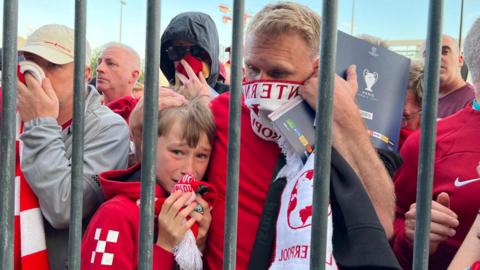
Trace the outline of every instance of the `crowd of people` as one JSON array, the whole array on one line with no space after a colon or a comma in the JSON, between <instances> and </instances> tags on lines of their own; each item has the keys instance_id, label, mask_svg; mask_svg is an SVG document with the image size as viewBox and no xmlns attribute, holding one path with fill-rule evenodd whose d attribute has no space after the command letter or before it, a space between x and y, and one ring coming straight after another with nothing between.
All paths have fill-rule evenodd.
<instances>
[{"instance_id":1,"label":"crowd of people","mask_svg":"<svg viewBox=\"0 0 480 270\"><path fill-rule=\"evenodd\" d=\"M238 221L236 269L309 269L314 161L314 154L305 161L282 142L268 115L296 96L300 96L315 110L317 99L321 18L307 6L291 2L268 4L252 18L245 34L242 89L231 89L225 66L219 59L219 40L215 24L208 14L197 12L181 13L171 20L161 36L161 70L171 85L159 89L159 112L157 131L155 205L155 235L152 241L153 269L222 269L224 262L224 247L227 182L227 157L230 91L242 91L240 142ZM325 269L411 269L416 219L416 190L424 78L423 59L412 62L401 123L399 155L374 148L355 99L358 88L356 65L348 66L345 79L335 74L332 128L331 186L328 210ZM29 36L20 51L21 64L31 68L19 73L17 88L18 131L16 185L19 218L15 220L15 269L66 269L71 190L74 42L74 29L61 25L52 24L40 27ZM144 109L139 82L141 63L138 53L128 45L112 42L103 47L98 57L95 79L89 64L90 48L86 46L84 151L83 166L83 217L84 231L81 249L81 269L137 269L139 240L143 117ZM480 269L480 203L475 200L475 190L480 187L480 149L476 148L476 119L480 114L480 19L477 18L465 39L463 54L453 37L443 35L442 42L433 194L430 227L430 269ZM465 62L469 68L473 84L467 83L460 71ZM364 39L381 47L385 44L365 34ZM291 95L284 89L296 89Z\"/></svg>"}]
</instances>

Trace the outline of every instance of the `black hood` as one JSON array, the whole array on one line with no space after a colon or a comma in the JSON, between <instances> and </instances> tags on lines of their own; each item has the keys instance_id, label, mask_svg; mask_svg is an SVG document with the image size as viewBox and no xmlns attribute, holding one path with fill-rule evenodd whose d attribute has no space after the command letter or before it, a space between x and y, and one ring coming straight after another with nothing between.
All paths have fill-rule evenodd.
<instances>
[{"instance_id":1,"label":"black hood","mask_svg":"<svg viewBox=\"0 0 480 270\"><path fill-rule=\"evenodd\" d=\"M210 71L210 75L207 79L208 83L213 89L217 81L219 74L219 41L217 29L215 23L209 15L199 12L186 12L175 16L169 23L161 37L161 69L168 80L172 83L172 80L174 80L175 70L173 63L168 57L166 50L173 40L187 40L197 45L206 51L210 57L211 61Z\"/></svg>"}]
</instances>

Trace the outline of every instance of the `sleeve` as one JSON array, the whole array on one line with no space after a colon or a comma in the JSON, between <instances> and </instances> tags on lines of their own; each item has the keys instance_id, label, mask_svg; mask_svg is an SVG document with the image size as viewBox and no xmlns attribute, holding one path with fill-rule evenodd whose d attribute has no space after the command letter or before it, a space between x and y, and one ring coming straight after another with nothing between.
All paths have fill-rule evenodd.
<instances>
[{"instance_id":1,"label":"sleeve","mask_svg":"<svg viewBox=\"0 0 480 270\"><path fill-rule=\"evenodd\" d=\"M160 270L175 269L175 262L173 253L170 253L170 252L155 244L153 246L153 265L152 269L155 270Z\"/></svg>"},{"instance_id":2,"label":"sleeve","mask_svg":"<svg viewBox=\"0 0 480 270\"><path fill-rule=\"evenodd\" d=\"M480 270L480 261L475 262L472 266L471 265L468 269L467 267L467 270Z\"/></svg>"},{"instance_id":3,"label":"sleeve","mask_svg":"<svg viewBox=\"0 0 480 270\"><path fill-rule=\"evenodd\" d=\"M55 228L65 228L69 225L70 211L71 185L71 161L61 134L61 129L54 118L37 118L25 123L25 131L20 138L22 142L21 165L22 170L29 184L39 200L40 207L45 218ZM90 132L85 138L84 144L83 205L83 217L89 215L99 204L104 199L96 175L102 171L125 168L127 164L129 141L129 134L127 124L119 117L103 119L112 121L97 130L93 127L86 127L85 133ZM71 140L71 137L66 139Z\"/></svg>"},{"instance_id":4,"label":"sleeve","mask_svg":"<svg viewBox=\"0 0 480 270\"><path fill-rule=\"evenodd\" d=\"M81 252L81 270L100 269L136 269L134 264L138 247L136 247L136 234L133 217L128 215L134 215L134 213L121 208L124 206L112 204L108 202L101 206L92 219L82 239Z\"/></svg>"},{"instance_id":5,"label":"sleeve","mask_svg":"<svg viewBox=\"0 0 480 270\"><path fill-rule=\"evenodd\" d=\"M133 211L123 202L117 201L113 203L109 201L103 205L95 214L88 226L82 240L81 253L81 270L98 270L137 269L138 263L138 255L139 241L138 237L139 229L139 220L135 216L140 213L137 211ZM158 246L153 243L153 270L161 270L174 269L174 255Z\"/></svg>"},{"instance_id":6,"label":"sleeve","mask_svg":"<svg viewBox=\"0 0 480 270\"><path fill-rule=\"evenodd\" d=\"M395 192L397 199L395 214L394 229L394 235L391 241L392 248L399 262L404 269L410 269L412 265L413 244L406 238L405 231L405 222L404 215L409 209L411 204L416 201L416 193L417 177L419 136L414 134L408 138L401 150L401 155L403 158L404 162L395 175L394 180L395 188Z\"/></svg>"}]
</instances>

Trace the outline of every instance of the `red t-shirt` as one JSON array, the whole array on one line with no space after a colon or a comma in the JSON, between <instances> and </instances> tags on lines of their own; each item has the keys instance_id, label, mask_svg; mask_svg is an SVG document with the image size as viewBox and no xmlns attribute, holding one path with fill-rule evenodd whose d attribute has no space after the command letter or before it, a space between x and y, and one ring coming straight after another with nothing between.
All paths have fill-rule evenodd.
<instances>
[{"instance_id":1,"label":"red t-shirt","mask_svg":"<svg viewBox=\"0 0 480 270\"><path fill-rule=\"evenodd\" d=\"M240 163L239 188L238 223L236 269L242 270L247 268L251 252L272 176L280 151L276 143L263 140L254 134L251 128L249 110L242 101L241 121ZM206 179L218 189L218 202L212 212L212 221L209 233L209 237L205 254L207 269L223 269L224 228L225 222L226 179L228 136L228 124L230 93L226 92L213 100L211 105L216 124L216 140L211 158L209 171Z\"/></svg>"},{"instance_id":2,"label":"red t-shirt","mask_svg":"<svg viewBox=\"0 0 480 270\"><path fill-rule=\"evenodd\" d=\"M441 244L436 252L429 257L430 269L446 269L463 241L473 222L476 217L480 204L478 197L480 190L480 180L476 170L480 157L480 149L478 145L478 125L480 121L480 111L475 111L471 107L467 107L454 115L438 122L436 144L436 151L434 161L434 179L432 199L436 199L438 194L442 192L449 193L451 208L457 215L460 224L456 231L456 235ZM409 209L410 205L416 201L417 173L420 136L420 132L418 131L408 137L401 150L401 155L404 159L404 163L397 172L394 179L397 200L396 215L394 226L394 237L392 241L393 249L403 268L410 269L412 264L413 246L406 240L404 215Z\"/></svg>"},{"instance_id":3,"label":"red t-shirt","mask_svg":"<svg viewBox=\"0 0 480 270\"><path fill-rule=\"evenodd\" d=\"M471 103L474 98L474 89L472 85L467 83L460 88L438 99L438 118L444 118L451 115L464 108Z\"/></svg>"}]
</instances>

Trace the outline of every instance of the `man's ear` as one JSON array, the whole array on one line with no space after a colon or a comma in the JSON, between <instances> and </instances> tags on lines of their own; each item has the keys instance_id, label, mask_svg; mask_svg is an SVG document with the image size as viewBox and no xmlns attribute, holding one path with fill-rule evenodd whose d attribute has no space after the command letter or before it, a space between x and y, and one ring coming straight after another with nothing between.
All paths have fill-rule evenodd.
<instances>
[{"instance_id":1,"label":"man's ear","mask_svg":"<svg viewBox=\"0 0 480 270\"><path fill-rule=\"evenodd\" d=\"M86 66L85 69L85 78L88 83L91 79L92 74L91 72L91 68L90 66Z\"/></svg>"},{"instance_id":2,"label":"man's ear","mask_svg":"<svg viewBox=\"0 0 480 270\"><path fill-rule=\"evenodd\" d=\"M459 55L459 65L461 68L464 64L464 56L463 55Z\"/></svg>"},{"instance_id":3,"label":"man's ear","mask_svg":"<svg viewBox=\"0 0 480 270\"><path fill-rule=\"evenodd\" d=\"M140 71L138 70L133 70L131 73L131 79L133 80L129 80L129 82L135 84L137 81L140 75Z\"/></svg>"},{"instance_id":4,"label":"man's ear","mask_svg":"<svg viewBox=\"0 0 480 270\"><path fill-rule=\"evenodd\" d=\"M313 63L313 67L314 71L313 76L317 76L318 74L319 66L320 62L320 58L317 56L314 61Z\"/></svg>"}]
</instances>

